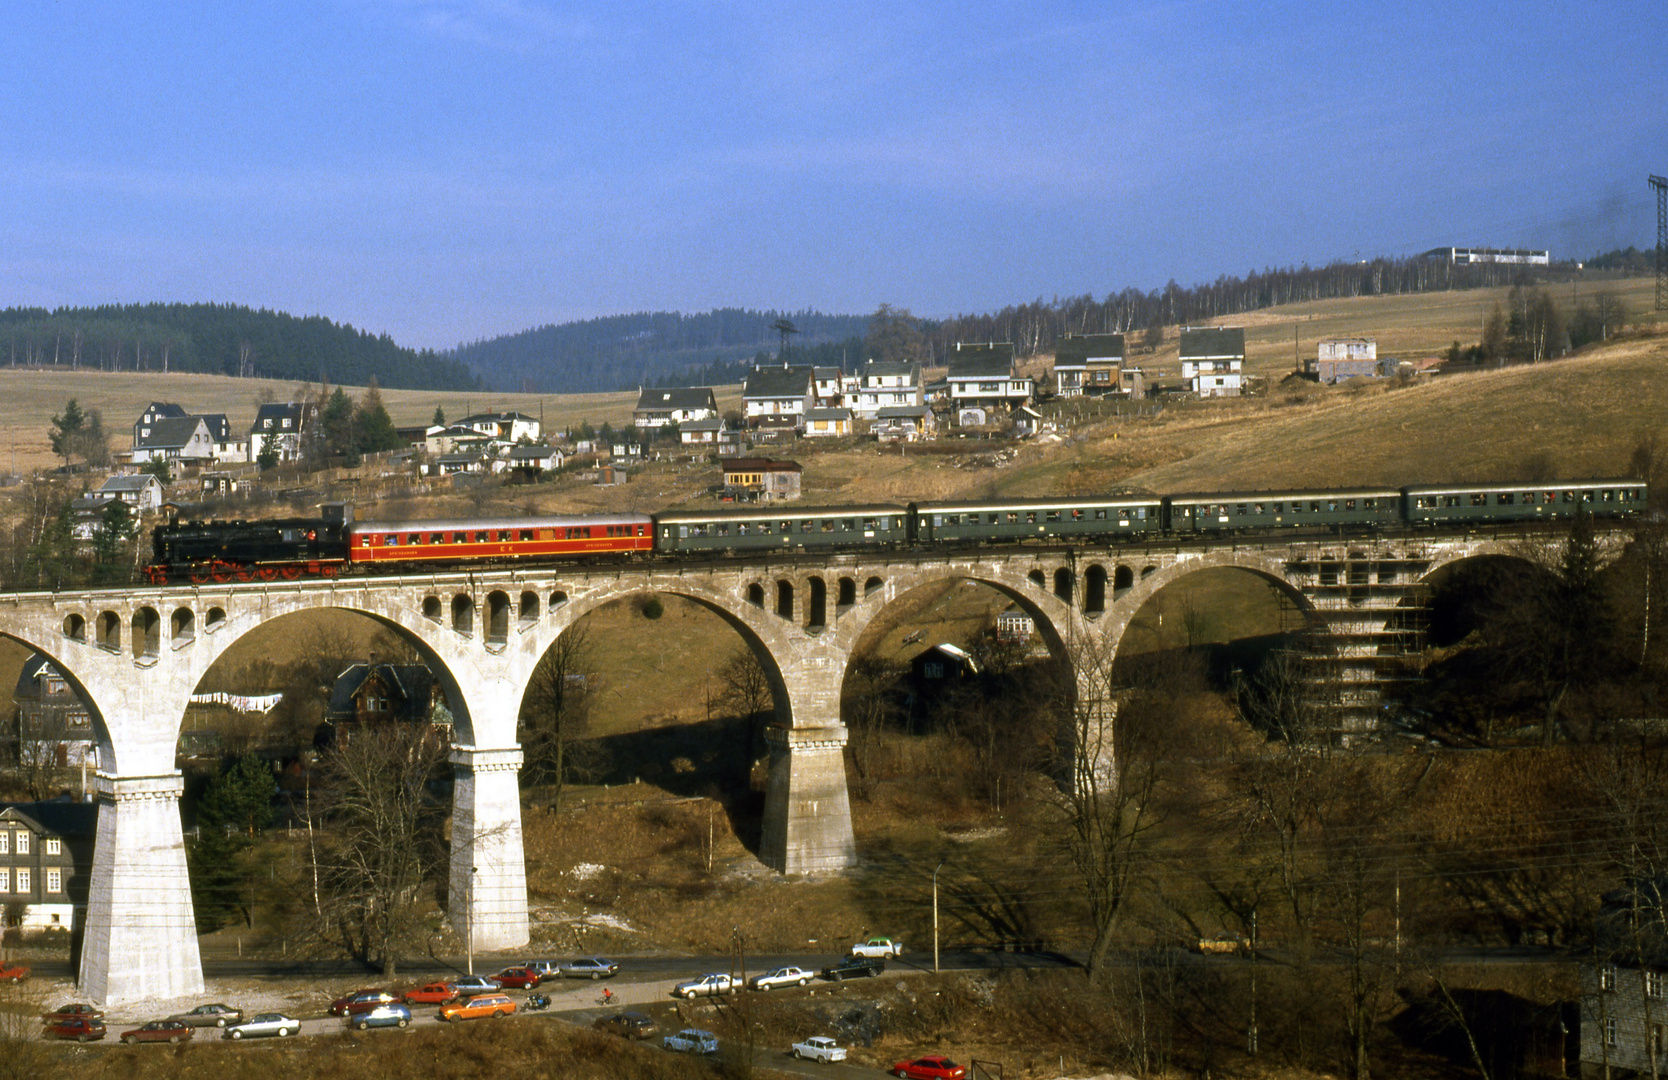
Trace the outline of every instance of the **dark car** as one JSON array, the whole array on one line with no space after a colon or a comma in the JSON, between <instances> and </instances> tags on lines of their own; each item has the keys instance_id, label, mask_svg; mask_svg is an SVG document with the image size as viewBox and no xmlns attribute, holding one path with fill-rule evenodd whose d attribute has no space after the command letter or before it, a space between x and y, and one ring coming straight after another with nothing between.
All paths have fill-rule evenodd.
<instances>
[{"instance_id":1,"label":"dark car","mask_svg":"<svg viewBox=\"0 0 1668 1080\"><path fill-rule=\"evenodd\" d=\"M364 989L334 1000L329 1007L330 1016L347 1016L369 1011L383 1004L400 1002L400 995L392 991L379 989Z\"/></svg>"},{"instance_id":2,"label":"dark car","mask_svg":"<svg viewBox=\"0 0 1668 1080\"><path fill-rule=\"evenodd\" d=\"M597 1019L592 1025L596 1029L634 1040L642 1040L650 1038L658 1032L658 1025L649 1017L639 1012L622 1012Z\"/></svg>"},{"instance_id":3,"label":"dark car","mask_svg":"<svg viewBox=\"0 0 1668 1080\"><path fill-rule=\"evenodd\" d=\"M122 1043L130 1045L143 1042L156 1042L181 1043L193 1039L193 1028L177 1020L157 1020L123 1033L121 1037Z\"/></svg>"},{"instance_id":4,"label":"dark car","mask_svg":"<svg viewBox=\"0 0 1668 1080\"><path fill-rule=\"evenodd\" d=\"M52 1023L64 1020L75 1019L100 1020L104 1015L102 1011L90 1004L78 1003L62 1005L57 1009L42 1016L43 1022Z\"/></svg>"},{"instance_id":5,"label":"dark car","mask_svg":"<svg viewBox=\"0 0 1668 1080\"><path fill-rule=\"evenodd\" d=\"M106 1027L100 1020L86 1017L68 1017L48 1023L43 1031L47 1037L59 1039L73 1039L79 1042L102 1040L106 1034Z\"/></svg>"},{"instance_id":6,"label":"dark car","mask_svg":"<svg viewBox=\"0 0 1668 1080\"><path fill-rule=\"evenodd\" d=\"M849 956L822 970L820 974L823 978L835 981L856 977L876 977L887 969L885 960L879 957Z\"/></svg>"},{"instance_id":7,"label":"dark car","mask_svg":"<svg viewBox=\"0 0 1668 1080\"><path fill-rule=\"evenodd\" d=\"M244 1017L243 1011L220 1003L212 1003L199 1006L187 1012L172 1015L168 1019L175 1020L193 1027L213 1026L222 1028L230 1024L240 1023Z\"/></svg>"}]
</instances>

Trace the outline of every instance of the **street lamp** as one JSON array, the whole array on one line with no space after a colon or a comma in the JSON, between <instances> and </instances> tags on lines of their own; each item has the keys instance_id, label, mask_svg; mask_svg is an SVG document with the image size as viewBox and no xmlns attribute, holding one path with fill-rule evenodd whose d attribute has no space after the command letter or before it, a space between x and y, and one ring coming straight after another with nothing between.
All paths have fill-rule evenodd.
<instances>
[{"instance_id":1,"label":"street lamp","mask_svg":"<svg viewBox=\"0 0 1668 1080\"><path fill-rule=\"evenodd\" d=\"M938 874L943 864L942 859L934 871L932 880L933 912L933 969L935 973L939 973L939 919L938 896Z\"/></svg>"},{"instance_id":2,"label":"street lamp","mask_svg":"<svg viewBox=\"0 0 1668 1080\"><path fill-rule=\"evenodd\" d=\"M470 866L470 876L466 883L465 905L466 909L466 973L473 976L473 954L474 950L473 933L473 884L478 867Z\"/></svg>"}]
</instances>

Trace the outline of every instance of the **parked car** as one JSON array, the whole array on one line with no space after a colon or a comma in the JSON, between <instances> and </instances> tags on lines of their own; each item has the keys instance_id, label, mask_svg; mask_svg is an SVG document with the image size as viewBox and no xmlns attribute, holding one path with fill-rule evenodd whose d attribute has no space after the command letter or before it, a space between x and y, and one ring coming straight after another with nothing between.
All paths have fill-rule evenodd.
<instances>
[{"instance_id":1,"label":"parked car","mask_svg":"<svg viewBox=\"0 0 1668 1080\"><path fill-rule=\"evenodd\" d=\"M331 1016L348 1016L369 1011L383 1004L394 1003L400 1001L400 995L390 990L380 989L364 989L332 1001L329 1010Z\"/></svg>"},{"instance_id":2,"label":"parked car","mask_svg":"<svg viewBox=\"0 0 1668 1080\"><path fill-rule=\"evenodd\" d=\"M663 1045L666 1050L676 1052L715 1054L718 1050L718 1042L715 1036L710 1032L698 1029L685 1029L675 1034L666 1036L663 1040Z\"/></svg>"},{"instance_id":3,"label":"parked car","mask_svg":"<svg viewBox=\"0 0 1668 1080\"><path fill-rule=\"evenodd\" d=\"M521 989L525 990L535 988L541 980L538 973L524 967L511 967L499 972L495 977L503 988Z\"/></svg>"},{"instance_id":4,"label":"parked car","mask_svg":"<svg viewBox=\"0 0 1668 1080\"><path fill-rule=\"evenodd\" d=\"M884 972L886 965L885 959L855 955L846 957L824 969L820 973L823 978L835 981L856 977L874 977Z\"/></svg>"},{"instance_id":5,"label":"parked car","mask_svg":"<svg viewBox=\"0 0 1668 1080\"><path fill-rule=\"evenodd\" d=\"M455 984L447 982L436 982L427 984L403 994L403 1001L407 1004L420 1004L441 1005L459 998L459 990Z\"/></svg>"},{"instance_id":6,"label":"parked car","mask_svg":"<svg viewBox=\"0 0 1668 1080\"><path fill-rule=\"evenodd\" d=\"M776 988L794 985L805 986L815 977L813 973L795 966L784 966L753 977L749 981L750 988L759 991L766 991Z\"/></svg>"},{"instance_id":7,"label":"parked car","mask_svg":"<svg viewBox=\"0 0 1668 1080\"><path fill-rule=\"evenodd\" d=\"M210 1026L223 1027L243 1021L243 1010L230 1007L220 1003L212 1003L199 1006L187 1012L172 1015L167 1019L176 1020L193 1027L203 1027Z\"/></svg>"},{"instance_id":8,"label":"parked car","mask_svg":"<svg viewBox=\"0 0 1668 1080\"><path fill-rule=\"evenodd\" d=\"M934 1055L896 1063L889 1071L895 1076L907 1080L964 1080L966 1073L964 1068L946 1057Z\"/></svg>"},{"instance_id":9,"label":"parked car","mask_svg":"<svg viewBox=\"0 0 1668 1080\"><path fill-rule=\"evenodd\" d=\"M648 1039L658 1032L658 1025L649 1017L639 1012L622 1012L596 1019L593 1024L594 1028L634 1040Z\"/></svg>"},{"instance_id":10,"label":"parked car","mask_svg":"<svg viewBox=\"0 0 1668 1080\"><path fill-rule=\"evenodd\" d=\"M47 1037L59 1039L73 1039L82 1043L104 1039L106 1033L106 1028L102 1021L96 1018L78 1017L67 1017L49 1022L43 1030Z\"/></svg>"},{"instance_id":11,"label":"parked car","mask_svg":"<svg viewBox=\"0 0 1668 1080\"><path fill-rule=\"evenodd\" d=\"M797 1059L809 1059L825 1064L845 1060L847 1056L846 1048L839 1046L832 1037L815 1036L792 1044L792 1054Z\"/></svg>"},{"instance_id":12,"label":"parked car","mask_svg":"<svg viewBox=\"0 0 1668 1080\"><path fill-rule=\"evenodd\" d=\"M853 945L851 949L851 955L860 956L886 958L892 958L901 957L903 950L903 943L886 937L876 937Z\"/></svg>"},{"instance_id":13,"label":"parked car","mask_svg":"<svg viewBox=\"0 0 1668 1080\"><path fill-rule=\"evenodd\" d=\"M348 1016L345 1022L350 1026L362 1031L372 1027L392 1027L405 1028L411 1023L412 1015L409 1007L398 1003L385 1003L365 1012Z\"/></svg>"},{"instance_id":14,"label":"parked car","mask_svg":"<svg viewBox=\"0 0 1668 1080\"><path fill-rule=\"evenodd\" d=\"M540 975L541 979L556 977L560 972L560 961L544 959L542 960L524 960L520 966L536 972Z\"/></svg>"},{"instance_id":15,"label":"parked car","mask_svg":"<svg viewBox=\"0 0 1668 1080\"><path fill-rule=\"evenodd\" d=\"M488 976L474 975L465 975L451 980L460 996L464 996L496 992L502 989L502 985L494 978Z\"/></svg>"},{"instance_id":16,"label":"parked car","mask_svg":"<svg viewBox=\"0 0 1668 1080\"><path fill-rule=\"evenodd\" d=\"M70 1019L79 1019L98 1020L103 1018L103 1012L92 1005L81 1003L74 1003L61 1006L57 1009L42 1015L43 1022L50 1023Z\"/></svg>"},{"instance_id":17,"label":"parked car","mask_svg":"<svg viewBox=\"0 0 1668 1080\"><path fill-rule=\"evenodd\" d=\"M442 1021L456 1022L463 1020L488 1017L498 1019L512 1014L517 1010L514 1001L506 995L498 993L490 993L475 996L464 1001L448 1003L440 1008L439 1017Z\"/></svg>"},{"instance_id":18,"label":"parked car","mask_svg":"<svg viewBox=\"0 0 1668 1080\"><path fill-rule=\"evenodd\" d=\"M563 977L574 978L589 978L593 980L614 976L619 971L618 964L602 958L593 957L591 958L578 958L562 961L559 966L560 973Z\"/></svg>"},{"instance_id":19,"label":"parked car","mask_svg":"<svg viewBox=\"0 0 1668 1080\"><path fill-rule=\"evenodd\" d=\"M177 1020L155 1020L121 1034L121 1040L124 1044L131 1045L143 1042L166 1042L175 1044L192 1040L194 1033L193 1028Z\"/></svg>"},{"instance_id":20,"label":"parked car","mask_svg":"<svg viewBox=\"0 0 1668 1080\"><path fill-rule=\"evenodd\" d=\"M14 964L10 962L0 962L0 981L19 982L29 977L30 969L26 966Z\"/></svg>"},{"instance_id":21,"label":"parked car","mask_svg":"<svg viewBox=\"0 0 1668 1080\"><path fill-rule=\"evenodd\" d=\"M698 996L715 996L732 993L736 988L736 980L728 974L720 973L710 973L677 984L671 992L672 996L692 999Z\"/></svg>"},{"instance_id":22,"label":"parked car","mask_svg":"<svg viewBox=\"0 0 1668 1080\"><path fill-rule=\"evenodd\" d=\"M301 1022L282 1013L270 1013L258 1014L243 1022L229 1026L225 1031L223 1037L235 1040L258 1037L284 1037L300 1033Z\"/></svg>"}]
</instances>

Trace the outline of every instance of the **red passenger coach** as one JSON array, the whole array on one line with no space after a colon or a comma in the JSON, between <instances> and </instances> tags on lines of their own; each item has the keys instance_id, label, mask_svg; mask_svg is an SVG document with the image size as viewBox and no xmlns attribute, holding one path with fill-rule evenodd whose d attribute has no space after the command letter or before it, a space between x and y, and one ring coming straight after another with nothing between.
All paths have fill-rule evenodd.
<instances>
[{"instance_id":1,"label":"red passenger coach","mask_svg":"<svg viewBox=\"0 0 1668 1080\"><path fill-rule=\"evenodd\" d=\"M598 515L592 516L506 519L446 520L392 522L361 521L350 526L348 560L358 566L390 568L397 564L432 565L512 562L652 551L654 525L647 515Z\"/></svg>"}]
</instances>

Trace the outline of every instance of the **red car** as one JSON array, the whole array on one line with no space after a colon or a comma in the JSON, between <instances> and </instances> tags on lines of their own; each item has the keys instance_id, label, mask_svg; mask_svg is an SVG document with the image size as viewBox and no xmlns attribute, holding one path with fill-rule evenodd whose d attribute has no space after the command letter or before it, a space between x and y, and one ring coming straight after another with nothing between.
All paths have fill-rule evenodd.
<instances>
[{"instance_id":1,"label":"red car","mask_svg":"<svg viewBox=\"0 0 1668 1080\"><path fill-rule=\"evenodd\" d=\"M90 1004L75 1003L62 1006L57 1009L42 1016L42 1020L47 1023L53 1023L65 1020L75 1019L98 1020L103 1018L103 1012Z\"/></svg>"},{"instance_id":2,"label":"red car","mask_svg":"<svg viewBox=\"0 0 1668 1080\"><path fill-rule=\"evenodd\" d=\"M455 1000L459 995L456 987L447 981L427 984L405 993L403 998L406 1004L429 1004L442 1005Z\"/></svg>"},{"instance_id":3,"label":"red car","mask_svg":"<svg viewBox=\"0 0 1668 1080\"><path fill-rule=\"evenodd\" d=\"M157 1020L123 1033L120 1040L129 1046L141 1042L159 1042L178 1043L190 1041L195 1033L191 1027L181 1022L172 1020Z\"/></svg>"},{"instance_id":4,"label":"red car","mask_svg":"<svg viewBox=\"0 0 1668 1080\"><path fill-rule=\"evenodd\" d=\"M331 1016L355 1015L359 1013L370 1011L380 1005L398 1002L401 995L391 991L379 989L363 989L334 1000L328 1009Z\"/></svg>"},{"instance_id":5,"label":"red car","mask_svg":"<svg viewBox=\"0 0 1668 1080\"><path fill-rule=\"evenodd\" d=\"M504 988L531 989L537 987L541 981L538 973L530 969L522 967L511 967L503 970L495 977Z\"/></svg>"},{"instance_id":6,"label":"red car","mask_svg":"<svg viewBox=\"0 0 1668 1080\"><path fill-rule=\"evenodd\" d=\"M964 1067L943 1056L928 1056L897 1063L889 1070L894 1076L908 1080L964 1080L966 1072Z\"/></svg>"},{"instance_id":7,"label":"red car","mask_svg":"<svg viewBox=\"0 0 1668 1080\"><path fill-rule=\"evenodd\" d=\"M104 1039L106 1033L106 1027L100 1020L82 1017L68 1017L48 1023L44 1030L45 1036L60 1039L73 1039L82 1043Z\"/></svg>"},{"instance_id":8,"label":"red car","mask_svg":"<svg viewBox=\"0 0 1668 1080\"><path fill-rule=\"evenodd\" d=\"M6 962L0 962L0 981L10 981L14 983L21 981L29 977L30 971L29 967Z\"/></svg>"}]
</instances>

